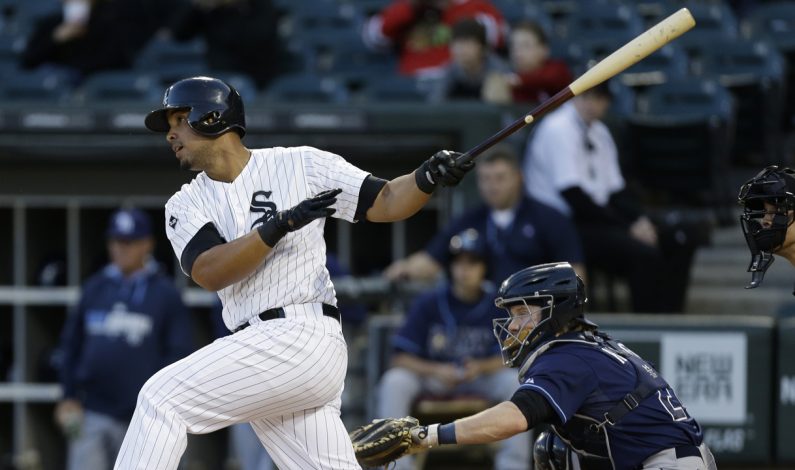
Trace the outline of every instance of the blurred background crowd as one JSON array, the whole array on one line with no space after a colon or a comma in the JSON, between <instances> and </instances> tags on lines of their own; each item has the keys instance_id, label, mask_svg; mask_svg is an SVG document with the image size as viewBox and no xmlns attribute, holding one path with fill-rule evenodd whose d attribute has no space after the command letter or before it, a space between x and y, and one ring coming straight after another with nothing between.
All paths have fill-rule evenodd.
<instances>
[{"instance_id":1,"label":"blurred background crowd","mask_svg":"<svg viewBox=\"0 0 795 470\"><path fill-rule=\"evenodd\" d=\"M174 171L143 130L142 111L158 106L164 88L184 76L208 75L224 79L240 90L249 112L249 142L277 145L308 144L334 151L380 177L409 169L439 143L463 151L563 88L600 59L684 5L696 18L696 28L614 79L581 96L483 155L465 186L438 196L415 220L387 229L328 223L329 271L334 276L351 353L343 416L350 427L376 415L418 413L442 419L476 410L514 390L496 355L490 320L499 313L489 304L495 288L510 272L533 264L566 260L589 282L589 310L612 313L789 315L793 310L787 276L773 268L765 289L743 293L748 255L736 219L736 189L765 165L791 163L795 154L795 2L747 0L0 0L0 222L0 239L7 248L0 259L0 379L10 386L0 386L0 468L105 469L113 461L140 386L152 372L223 334L217 299L181 276L164 235L162 202L186 179ZM272 469L250 428L237 428L192 439L182 465L186 468ZM111 146L98 121L73 134L57 129L61 110L72 119L84 109L122 126ZM530 442L518 441L471 468L509 468ZM423 139L427 119L465 123L451 137ZM291 134L282 127L287 115L302 131ZM288 113L297 108L308 110L303 121ZM449 468L466 468L467 456Z\"/></svg>"}]
</instances>

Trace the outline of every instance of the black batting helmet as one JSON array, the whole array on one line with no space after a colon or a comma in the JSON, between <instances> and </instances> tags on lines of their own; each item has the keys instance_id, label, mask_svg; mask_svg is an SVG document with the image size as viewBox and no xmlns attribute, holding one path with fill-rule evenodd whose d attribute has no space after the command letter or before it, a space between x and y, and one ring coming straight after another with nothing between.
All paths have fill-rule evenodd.
<instances>
[{"instance_id":1,"label":"black batting helmet","mask_svg":"<svg viewBox=\"0 0 795 470\"><path fill-rule=\"evenodd\" d=\"M240 94L235 88L223 81L215 78L200 76L183 79L176 82L165 91L162 108L150 112L145 119L145 126L154 132L169 132L169 126L167 116L168 110L184 109L189 110L188 121L189 126L196 132L205 136L214 137L222 134L230 130L236 131L241 137L245 135L245 119L243 103Z\"/></svg>"},{"instance_id":2,"label":"black batting helmet","mask_svg":"<svg viewBox=\"0 0 795 470\"><path fill-rule=\"evenodd\" d=\"M585 304L587 300L584 283L568 262L558 262L539 265L523 269L509 276L501 285L495 300L495 305L508 311L509 317L493 320L493 330L501 347L504 363L510 367L519 366L536 344L560 331L575 319L592 326L597 326L585 320L583 313ZM511 308L517 305L524 305L528 309L520 315L511 315ZM541 307L541 316L535 320L530 313L530 306Z\"/></svg>"}]
</instances>

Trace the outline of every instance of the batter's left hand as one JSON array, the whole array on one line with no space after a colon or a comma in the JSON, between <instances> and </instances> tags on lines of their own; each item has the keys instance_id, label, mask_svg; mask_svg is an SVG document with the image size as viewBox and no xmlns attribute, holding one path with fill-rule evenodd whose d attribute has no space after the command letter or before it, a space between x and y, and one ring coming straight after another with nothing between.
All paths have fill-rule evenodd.
<instances>
[{"instance_id":1,"label":"batter's left hand","mask_svg":"<svg viewBox=\"0 0 795 470\"><path fill-rule=\"evenodd\" d=\"M415 172L415 180L419 189L428 194L432 193L438 185L449 187L455 186L460 183L466 173L472 169L475 165L474 161L463 163L458 163L457 160L462 154L461 153L447 150L443 150L436 153L419 167Z\"/></svg>"},{"instance_id":2,"label":"batter's left hand","mask_svg":"<svg viewBox=\"0 0 795 470\"><path fill-rule=\"evenodd\" d=\"M285 234L299 229L317 219L331 216L335 211L331 206L336 203L336 196L341 193L342 189L334 189L325 191L303 201L290 209L278 212L273 217L258 228L260 236L265 243L272 248Z\"/></svg>"}]
</instances>

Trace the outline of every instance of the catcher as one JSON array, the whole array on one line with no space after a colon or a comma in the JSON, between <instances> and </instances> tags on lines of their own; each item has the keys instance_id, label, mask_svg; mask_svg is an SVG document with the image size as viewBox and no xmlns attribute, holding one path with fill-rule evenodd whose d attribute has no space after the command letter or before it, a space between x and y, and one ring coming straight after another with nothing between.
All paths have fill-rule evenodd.
<instances>
[{"instance_id":1,"label":"catcher","mask_svg":"<svg viewBox=\"0 0 795 470\"><path fill-rule=\"evenodd\" d=\"M711 453L704 443L701 427L687 412L671 388L653 367L622 344L603 333L584 316L585 285L568 263L551 263L519 270L502 283L495 304L509 313L507 317L493 320L493 329L501 347L505 364L510 367L518 367L520 386L511 399L477 414L450 423L421 426L413 417L377 420L350 433L357 457L362 466L381 466L403 456L441 445L489 443L505 439L544 423L551 425L551 432L542 432L534 447L535 469L611 469L615 470L660 469L714 470L716 466Z\"/></svg>"}]
</instances>

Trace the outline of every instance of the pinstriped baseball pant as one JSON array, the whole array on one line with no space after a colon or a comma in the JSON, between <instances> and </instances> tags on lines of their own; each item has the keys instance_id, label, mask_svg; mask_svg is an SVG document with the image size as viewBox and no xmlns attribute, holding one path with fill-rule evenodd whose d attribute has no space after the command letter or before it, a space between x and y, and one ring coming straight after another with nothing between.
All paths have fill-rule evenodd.
<instances>
[{"instance_id":1,"label":"pinstriped baseball pant","mask_svg":"<svg viewBox=\"0 0 795 470\"><path fill-rule=\"evenodd\" d=\"M187 433L204 434L239 422L249 422L277 465L286 469L359 469L348 434L340 418L340 402L347 365L347 348L338 321L322 315L321 303L285 307L286 318L261 322L257 317L251 327L220 339L156 373L140 390L136 410L113 468L121 470L144 469L176 469L187 444Z\"/></svg>"}]
</instances>

